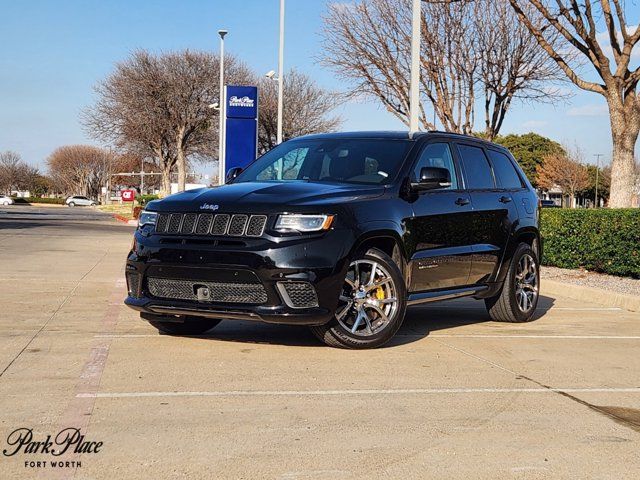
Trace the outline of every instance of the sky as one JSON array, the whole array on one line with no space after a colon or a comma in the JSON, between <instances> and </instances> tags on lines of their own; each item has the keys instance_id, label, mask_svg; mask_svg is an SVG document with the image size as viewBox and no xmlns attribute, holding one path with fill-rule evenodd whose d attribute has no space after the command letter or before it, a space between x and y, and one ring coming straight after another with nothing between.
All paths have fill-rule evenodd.
<instances>
[{"instance_id":1,"label":"sky","mask_svg":"<svg viewBox=\"0 0 640 480\"><path fill-rule=\"evenodd\" d=\"M157 52L188 49L219 51L218 29L226 29L225 50L239 57L258 73L277 69L279 0L184 0L180 1L122 0L0 0L0 150L15 150L28 162L45 170L47 156L57 147L67 144L98 144L83 131L79 118L80 111L94 102L93 86L112 71L114 63L123 60L134 50L141 48ZM563 87L573 92L573 97L553 104L515 104L507 116L501 134L534 131L564 144L580 146L587 162L594 162L596 153L604 155L601 161L610 162L611 140L606 104L600 95L580 91L568 84ZM287 0L285 19L285 71L293 67L313 77L321 86L331 90L343 91L349 87L336 79L333 72L320 64L322 17L330 2L325 0ZM335 112L343 118L342 131L357 130L405 129L403 125L375 101L358 100L343 104ZM634 56L640 56L637 45Z\"/></svg>"}]
</instances>

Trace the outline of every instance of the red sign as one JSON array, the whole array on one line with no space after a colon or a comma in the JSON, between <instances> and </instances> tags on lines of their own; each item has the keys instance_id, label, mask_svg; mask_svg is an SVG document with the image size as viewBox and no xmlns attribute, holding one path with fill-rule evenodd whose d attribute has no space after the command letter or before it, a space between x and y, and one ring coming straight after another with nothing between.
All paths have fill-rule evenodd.
<instances>
[{"instance_id":1,"label":"red sign","mask_svg":"<svg viewBox=\"0 0 640 480\"><path fill-rule=\"evenodd\" d=\"M121 191L121 195L122 201L127 202L133 202L135 199L136 190L123 190Z\"/></svg>"}]
</instances>

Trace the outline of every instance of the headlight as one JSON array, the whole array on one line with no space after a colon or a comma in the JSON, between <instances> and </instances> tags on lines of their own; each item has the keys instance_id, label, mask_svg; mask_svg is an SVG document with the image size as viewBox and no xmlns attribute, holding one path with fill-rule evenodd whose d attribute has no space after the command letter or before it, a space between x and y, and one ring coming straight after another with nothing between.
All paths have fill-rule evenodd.
<instances>
[{"instance_id":1,"label":"headlight","mask_svg":"<svg viewBox=\"0 0 640 480\"><path fill-rule=\"evenodd\" d=\"M275 226L275 230L280 231L287 231L310 232L321 231L329 229L334 219L334 215L328 215L324 214L320 215L292 214L284 214L278 216Z\"/></svg>"},{"instance_id":2,"label":"headlight","mask_svg":"<svg viewBox=\"0 0 640 480\"><path fill-rule=\"evenodd\" d=\"M140 227L142 227L146 225L155 225L157 217L157 214L158 213L144 210L139 214L138 225Z\"/></svg>"}]
</instances>

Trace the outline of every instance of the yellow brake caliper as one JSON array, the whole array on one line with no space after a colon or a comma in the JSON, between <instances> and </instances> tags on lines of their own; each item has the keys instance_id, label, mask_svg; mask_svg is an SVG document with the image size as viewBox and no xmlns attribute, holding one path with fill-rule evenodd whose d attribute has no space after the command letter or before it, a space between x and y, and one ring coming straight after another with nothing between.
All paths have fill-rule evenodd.
<instances>
[{"instance_id":1,"label":"yellow brake caliper","mask_svg":"<svg viewBox=\"0 0 640 480\"><path fill-rule=\"evenodd\" d=\"M375 297L377 300L381 300L385 299L385 294L383 289L381 288L383 287L378 287L375 291Z\"/></svg>"}]
</instances>

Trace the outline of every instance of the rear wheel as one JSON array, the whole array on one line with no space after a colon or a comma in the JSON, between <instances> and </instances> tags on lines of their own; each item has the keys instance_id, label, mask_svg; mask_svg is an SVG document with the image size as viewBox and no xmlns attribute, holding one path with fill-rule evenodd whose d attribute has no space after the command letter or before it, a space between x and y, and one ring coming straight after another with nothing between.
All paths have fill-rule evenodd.
<instances>
[{"instance_id":1,"label":"rear wheel","mask_svg":"<svg viewBox=\"0 0 640 480\"><path fill-rule=\"evenodd\" d=\"M340 297L334 320L324 325L311 327L313 334L329 346L345 348L360 349L379 347L391 339L400 327L403 321L406 308L406 287L401 271L393 260L381 250L371 249L364 253L359 253L349 266Z\"/></svg>"},{"instance_id":2,"label":"rear wheel","mask_svg":"<svg viewBox=\"0 0 640 480\"><path fill-rule=\"evenodd\" d=\"M520 243L512 258L508 273L501 291L497 296L485 299L485 303L490 316L494 321L509 322L526 322L532 319L538 302L540 281L537 255L528 244Z\"/></svg>"},{"instance_id":3,"label":"rear wheel","mask_svg":"<svg viewBox=\"0 0 640 480\"><path fill-rule=\"evenodd\" d=\"M8 201L4 201L3 204L4 206L8 206L9 204L9 202Z\"/></svg>"},{"instance_id":4,"label":"rear wheel","mask_svg":"<svg viewBox=\"0 0 640 480\"><path fill-rule=\"evenodd\" d=\"M215 327L221 321L219 320L207 319L189 316L185 317L184 322L163 321L161 316L154 317L154 319L146 318L148 322L162 333L172 335L195 335L202 334Z\"/></svg>"}]
</instances>

